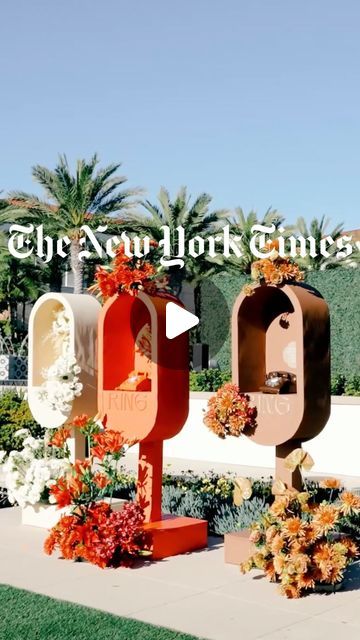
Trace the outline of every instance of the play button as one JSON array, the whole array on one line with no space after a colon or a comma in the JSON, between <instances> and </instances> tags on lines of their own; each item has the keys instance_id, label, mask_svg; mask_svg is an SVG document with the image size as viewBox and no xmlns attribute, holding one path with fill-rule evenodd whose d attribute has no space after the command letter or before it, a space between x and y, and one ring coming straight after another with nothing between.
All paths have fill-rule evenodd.
<instances>
[{"instance_id":1,"label":"play button","mask_svg":"<svg viewBox=\"0 0 360 640\"><path fill-rule=\"evenodd\" d=\"M182 307L170 301L166 306L166 336L168 339L172 339L194 327L199 323L199 318Z\"/></svg>"}]
</instances>

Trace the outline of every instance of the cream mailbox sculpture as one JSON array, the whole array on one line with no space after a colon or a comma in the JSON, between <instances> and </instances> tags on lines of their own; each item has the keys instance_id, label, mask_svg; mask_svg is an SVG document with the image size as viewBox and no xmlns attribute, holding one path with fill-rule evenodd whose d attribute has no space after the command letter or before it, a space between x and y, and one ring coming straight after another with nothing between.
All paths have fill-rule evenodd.
<instances>
[{"instance_id":1,"label":"cream mailbox sculpture","mask_svg":"<svg viewBox=\"0 0 360 640\"><path fill-rule=\"evenodd\" d=\"M86 413L93 417L97 412L96 391L97 387L96 345L98 315L101 307L98 301L89 295L73 294L47 293L40 297L31 311L29 322L29 352L28 401L31 412L36 421L45 428L57 428L71 421L78 414ZM72 457L81 458L85 456L85 442L83 436L76 430L70 446Z\"/></svg>"},{"instance_id":2,"label":"cream mailbox sculpture","mask_svg":"<svg viewBox=\"0 0 360 640\"><path fill-rule=\"evenodd\" d=\"M330 413L330 329L328 305L317 290L304 284L288 284L283 286L257 285L250 297L243 293L236 299L232 316L232 378L242 391L249 394L258 411L257 428L247 436L258 444L276 445L276 477L282 480L290 487L301 488L301 475L299 469L294 472L287 470L284 464L285 457L304 442L317 436L327 423Z\"/></svg>"}]
</instances>

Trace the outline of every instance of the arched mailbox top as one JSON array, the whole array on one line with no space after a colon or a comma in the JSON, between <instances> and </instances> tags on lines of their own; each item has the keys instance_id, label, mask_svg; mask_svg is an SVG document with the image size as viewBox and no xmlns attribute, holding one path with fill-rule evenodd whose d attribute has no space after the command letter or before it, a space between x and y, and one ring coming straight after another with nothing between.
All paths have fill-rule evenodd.
<instances>
[{"instance_id":1,"label":"arched mailbox top","mask_svg":"<svg viewBox=\"0 0 360 640\"><path fill-rule=\"evenodd\" d=\"M77 415L83 413L93 416L97 413L96 398L97 379L96 362L96 339L98 315L101 307L98 301L94 297L84 294L66 294L51 292L45 294L38 299L31 312L29 320L29 356L28 379L28 398L30 410L35 419L45 428L57 428L73 419ZM80 396L73 399L70 410L66 411L59 407L55 408L51 407L46 400L42 399L40 394L44 380L43 372L53 365L62 353L64 343L59 339L54 339L52 328L56 312L64 311L68 321L68 351L75 356L77 364L81 370L78 375L82 388Z\"/></svg>"},{"instance_id":2,"label":"arched mailbox top","mask_svg":"<svg viewBox=\"0 0 360 640\"><path fill-rule=\"evenodd\" d=\"M281 286L265 285L256 286L252 295L240 294L234 304L232 318L232 372L233 380L243 392L249 393L258 410L258 425L254 433L248 434L251 439L261 444L274 445L281 444L291 439L307 440L316 436L326 424L330 413L330 358L329 313L327 304L318 291L302 283ZM286 372L294 382L288 393L265 393L259 389L265 386L266 376L272 372Z\"/></svg>"},{"instance_id":3,"label":"arched mailbox top","mask_svg":"<svg viewBox=\"0 0 360 640\"><path fill-rule=\"evenodd\" d=\"M187 332L171 340L166 338L166 308L169 298L162 296L151 296L139 290L136 295L122 293L111 298L104 305L99 316L98 347L99 371L98 404L101 416L107 418L107 425L111 428L123 432L127 438L145 441L155 441L171 438L181 430L188 414L189 388L188 353L189 349Z\"/></svg>"}]
</instances>

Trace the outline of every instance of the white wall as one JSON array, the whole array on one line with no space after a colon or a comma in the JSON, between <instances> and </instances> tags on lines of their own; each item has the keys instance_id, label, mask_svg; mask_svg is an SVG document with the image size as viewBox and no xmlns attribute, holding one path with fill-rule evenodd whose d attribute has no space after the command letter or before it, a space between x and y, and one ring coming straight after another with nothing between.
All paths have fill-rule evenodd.
<instances>
[{"instance_id":1,"label":"white wall","mask_svg":"<svg viewBox=\"0 0 360 640\"><path fill-rule=\"evenodd\" d=\"M274 463L274 447L262 446L254 443L245 437L235 438L230 437L225 440L221 440L206 428L202 421L208 398L211 394L191 394L189 417L180 434L164 443L164 455L167 457L268 468L273 471ZM304 448L314 457L315 465L312 472L333 475L360 476L360 399L333 398L332 402L330 419L320 435L314 439L304 444Z\"/></svg>"}]
</instances>

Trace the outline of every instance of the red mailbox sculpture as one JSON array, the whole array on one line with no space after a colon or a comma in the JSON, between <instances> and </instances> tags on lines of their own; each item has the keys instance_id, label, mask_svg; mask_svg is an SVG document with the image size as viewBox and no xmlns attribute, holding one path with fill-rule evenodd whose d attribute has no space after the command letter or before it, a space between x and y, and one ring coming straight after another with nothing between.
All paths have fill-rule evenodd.
<instances>
[{"instance_id":1,"label":"red mailbox sculpture","mask_svg":"<svg viewBox=\"0 0 360 640\"><path fill-rule=\"evenodd\" d=\"M301 483L300 471L291 472L284 467L284 459L294 449L319 434L326 424L330 414L330 330L328 305L317 290L304 284L290 284L285 286L257 285L250 296L241 293L234 305L232 319L232 378L242 392L247 392L258 409L257 428L247 436L259 444L276 445L276 476L281 479L289 486L300 487ZM284 392L270 385L269 374L275 375L279 373L289 377L290 382Z\"/></svg>"},{"instance_id":2,"label":"red mailbox sculpture","mask_svg":"<svg viewBox=\"0 0 360 640\"><path fill-rule=\"evenodd\" d=\"M100 311L98 338L98 409L102 418L106 418L107 427L122 432L128 440L139 440L138 500L145 512L146 528L152 531L153 543L153 557L160 558L206 546L207 542L207 522L195 519L161 516L163 440L173 437L182 429L188 414L189 399L188 334L184 333L171 340L166 338L166 305L170 300L163 296L152 296L140 291L135 295L121 293L109 299Z\"/></svg>"}]
</instances>

